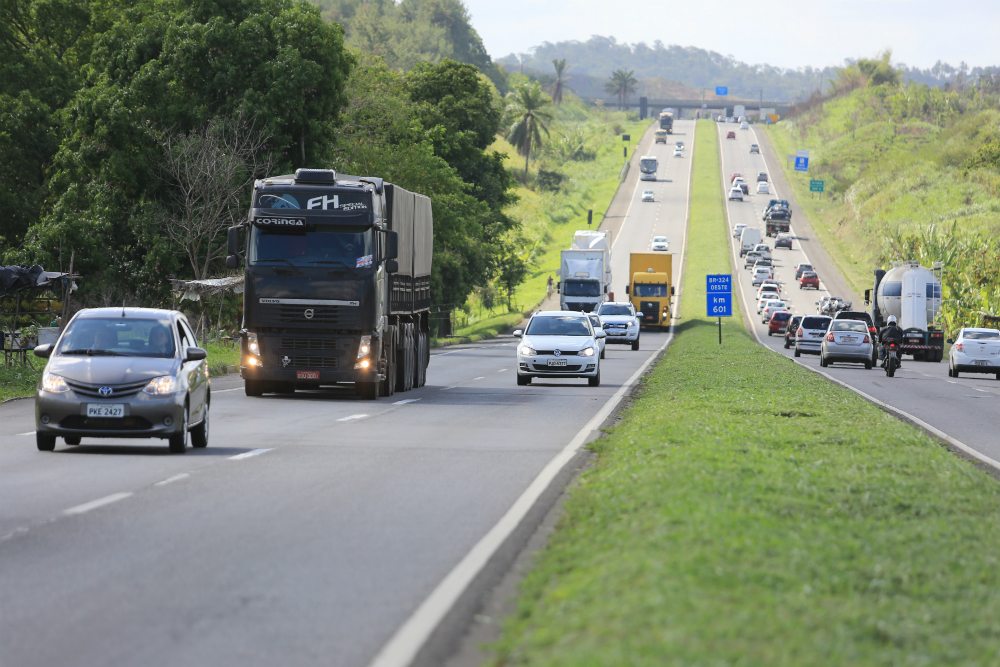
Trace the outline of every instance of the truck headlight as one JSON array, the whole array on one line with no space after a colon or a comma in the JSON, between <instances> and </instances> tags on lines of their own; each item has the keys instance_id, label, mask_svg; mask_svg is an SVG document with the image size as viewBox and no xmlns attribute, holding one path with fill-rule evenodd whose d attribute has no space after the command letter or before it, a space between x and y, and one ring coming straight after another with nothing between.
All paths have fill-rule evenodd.
<instances>
[{"instance_id":1,"label":"truck headlight","mask_svg":"<svg viewBox=\"0 0 1000 667\"><path fill-rule=\"evenodd\" d=\"M254 332L247 332L247 349L249 353L256 356L260 356L260 349L257 334Z\"/></svg>"},{"instance_id":2,"label":"truck headlight","mask_svg":"<svg viewBox=\"0 0 1000 667\"><path fill-rule=\"evenodd\" d=\"M47 392L52 393L64 393L69 391L69 387L62 376L57 375L47 372L45 372L42 377L42 389Z\"/></svg>"},{"instance_id":3,"label":"truck headlight","mask_svg":"<svg viewBox=\"0 0 1000 667\"><path fill-rule=\"evenodd\" d=\"M178 388L178 384L176 380L173 376L161 376L151 379L143 390L143 392L149 395L158 396L169 395L177 392Z\"/></svg>"},{"instance_id":4,"label":"truck headlight","mask_svg":"<svg viewBox=\"0 0 1000 667\"><path fill-rule=\"evenodd\" d=\"M594 347L586 347L579 352L579 356L590 357L594 356L595 352Z\"/></svg>"},{"instance_id":5,"label":"truck headlight","mask_svg":"<svg viewBox=\"0 0 1000 667\"><path fill-rule=\"evenodd\" d=\"M369 358L372 350L371 345L371 335L365 335L361 337L356 358L354 369L367 370L372 366L371 361Z\"/></svg>"},{"instance_id":6,"label":"truck headlight","mask_svg":"<svg viewBox=\"0 0 1000 667\"><path fill-rule=\"evenodd\" d=\"M535 349L530 346L526 344L523 344L518 347L518 354L524 356L535 356L537 353Z\"/></svg>"}]
</instances>

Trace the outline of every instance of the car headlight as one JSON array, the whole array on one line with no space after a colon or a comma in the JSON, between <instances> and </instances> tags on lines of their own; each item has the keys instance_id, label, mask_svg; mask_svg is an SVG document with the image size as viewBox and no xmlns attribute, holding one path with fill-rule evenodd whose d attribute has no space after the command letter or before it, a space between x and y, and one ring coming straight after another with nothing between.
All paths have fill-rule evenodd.
<instances>
[{"instance_id":1,"label":"car headlight","mask_svg":"<svg viewBox=\"0 0 1000 667\"><path fill-rule=\"evenodd\" d=\"M586 347L579 352L579 356L590 357L594 356L595 352L594 347Z\"/></svg>"},{"instance_id":2,"label":"car headlight","mask_svg":"<svg viewBox=\"0 0 1000 667\"><path fill-rule=\"evenodd\" d=\"M256 356L260 356L260 349L257 334L253 332L247 332L247 349L249 353Z\"/></svg>"},{"instance_id":3,"label":"car headlight","mask_svg":"<svg viewBox=\"0 0 1000 667\"><path fill-rule=\"evenodd\" d=\"M47 392L52 393L64 393L69 391L69 387L62 376L57 375L47 372L45 372L42 377L42 389Z\"/></svg>"},{"instance_id":4,"label":"car headlight","mask_svg":"<svg viewBox=\"0 0 1000 667\"><path fill-rule=\"evenodd\" d=\"M536 350L529 345L523 344L518 347L518 354L525 356L534 356L537 354Z\"/></svg>"},{"instance_id":5,"label":"car headlight","mask_svg":"<svg viewBox=\"0 0 1000 667\"><path fill-rule=\"evenodd\" d=\"M143 390L145 394L156 396L170 395L177 392L179 386L176 380L173 376L161 376L151 379Z\"/></svg>"}]
</instances>

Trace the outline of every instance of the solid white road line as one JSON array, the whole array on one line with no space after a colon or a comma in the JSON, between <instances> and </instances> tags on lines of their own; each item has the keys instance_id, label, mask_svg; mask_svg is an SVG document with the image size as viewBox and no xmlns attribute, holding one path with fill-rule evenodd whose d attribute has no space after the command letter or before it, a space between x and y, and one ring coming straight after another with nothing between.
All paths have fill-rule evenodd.
<instances>
[{"instance_id":1,"label":"solid white road line","mask_svg":"<svg viewBox=\"0 0 1000 667\"><path fill-rule=\"evenodd\" d=\"M133 495L131 492L119 492L85 503L64 510L63 515L79 515L104 506L120 501Z\"/></svg>"},{"instance_id":2,"label":"solid white road line","mask_svg":"<svg viewBox=\"0 0 1000 667\"><path fill-rule=\"evenodd\" d=\"M243 389L243 387L236 387L234 388L225 389L219 390L213 390L212 393L215 394L230 392L235 391L239 391Z\"/></svg>"},{"instance_id":3,"label":"solid white road line","mask_svg":"<svg viewBox=\"0 0 1000 667\"><path fill-rule=\"evenodd\" d=\"M506 372L510 369L504 368L497 370L498 373L500 373Z\"/></svg>"},{"instance_id":4,"label":"solid white road line","mask_svg":"<svg viewBox=\"0 0 1000 667\"><path fill-rule=\"evenodd\" d=\"M261 455L273 450L273 448L260 448L229 457L227 458L230 460L242 460Z\"/></svg>"},{"instance_id":5,"label":"solid white road line","mask_svg":"<svg viewBox=\"0 0 1000 667\"><path fill-rule=\"evenodd\" d=\"M476 381L485 379L485 376L480 376L473 378L473 381Z\"/></svg>"},{"instance_id":6,"label":"solid white road line","mask_svg":"<svg viewBox=\"0 0 1000 667\"><path fill-rule=\"evenodd\" d=\"M29 431L31 432L18 433L17 436L28 436L35 435L36 431Z\"/></svg>"},{"instance_id":7,"label":"solid white road line","mask_svg":"<svg viewBox=\"0 0 1000 667\"><path fill-rule=\"evenodd\" d=\"M524 518L566 464L572 459L594 431L600 427L649 367L663 353L675 336L671 330L664 342L605 403L600 410L545 467L499 521L446 576L382 648L368 667L405 667L409 664L448 611ZM689 225L689 210L692 164L692 159L689 163L689 182L685 211L685 230ZM678 274L678 285L682 282L687 235L685 231Z\"/></svg>"},{"instance_id":8,"label":"solid white road line","mask_svg":"<svg viewBox=\"0 0 1000 667\"><path fill-rule=\"evenodd\" d=\"M155 483L154 482L154 486L160 487L168 485L172 483L186 479L190 477L190 474L186 473L182 473L165 479Z\"/></svg>"},{"instance_id":9,"label":"solid white road line","mask_svg":"<svg viewBox=\"0 0 1000 667\"><path fill-rule=\"evenodd\" d=\"M338 422L345 422L354 421L358 420L363 419L369 416L368 414L355 414L351 415L335 420Z\"/></svg>"}]
</instances>

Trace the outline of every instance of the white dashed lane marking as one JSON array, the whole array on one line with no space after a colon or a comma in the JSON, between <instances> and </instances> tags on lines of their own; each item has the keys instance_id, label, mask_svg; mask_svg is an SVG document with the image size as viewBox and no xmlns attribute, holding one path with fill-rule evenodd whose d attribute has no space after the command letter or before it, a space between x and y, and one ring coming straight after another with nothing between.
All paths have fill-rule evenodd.
<instances>
[{"instance_id":1,"label":"white dashed lane marking","mask_svg":"<svg viewBox=\"0 0 1000 667\"><path fill-rule=\"evenodd\" d=\"M129 492L121 492L109 495L102 498L72 507L64 511L64 515L79 515L119 501L129 497L133 494Z\"/></svg>"},{"instance_id":2,"label":"white dashed lane marking","mask_svg":"<svg viewBox=\"0 0 1000 667\"><path fill-rule=\"evenodd\" d=\"M242 460L261 455L270 451L274 448L263 448L253 450L229 457L228 456L229 460Z\"/></svg>"}]
</instances>

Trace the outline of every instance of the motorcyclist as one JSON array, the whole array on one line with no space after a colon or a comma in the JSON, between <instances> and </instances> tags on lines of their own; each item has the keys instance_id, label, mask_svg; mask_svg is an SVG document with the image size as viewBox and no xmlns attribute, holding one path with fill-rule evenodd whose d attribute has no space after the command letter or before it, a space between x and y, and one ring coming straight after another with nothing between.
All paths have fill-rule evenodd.
<instances>
[{"instance_id":1,"label":"motorcyclist","mask_svg":"<svg viewBox=\"0 0 1000 667\"><path fill-rule=\"evenodd\" d=\"M898 347L902 341L903 333L902 329L898 326L896 316L890 315L887 320L887 324L879 332L879 337L880 349L879 356L882 361L881 366L885 367L886 351L886 347L890 341L895 341ZM896 362L900 361L898 353Z\"/></svg>"}]
</instances>

